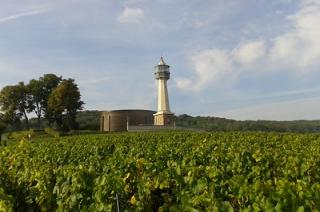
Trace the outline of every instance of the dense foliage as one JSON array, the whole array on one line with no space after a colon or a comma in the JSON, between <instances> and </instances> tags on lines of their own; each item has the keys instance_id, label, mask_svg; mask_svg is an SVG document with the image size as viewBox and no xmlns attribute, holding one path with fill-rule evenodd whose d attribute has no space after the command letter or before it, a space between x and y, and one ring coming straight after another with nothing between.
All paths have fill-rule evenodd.
<instances>
[{"instance_id":1,"label":"dense foliage","mask_svg":"<svg viewBox=\"0 0 320 212\"><path fill-rule=\"evenodd\" d=\"M20 82L16 85L5 86L0 92L0 108L2 112L4 112L3 116L4 120L10 123L14 123L23 118L24 119L26 128L29 128L28 115L27 115L30 111L31 113L31 108L29 108L29 104L31 100L27 87L25 86L23 82Z\"/></svg>"},{"instance_id":2,"label":"dense foliage","mask_svg":"<svg viewBox=\"0 0 320 212\"><path fill-rule=\"evenodd\" d=\"M91 110L92 111L85 110L87 111L79 111L77 114L77 121L79 124L79 129L82 130L100 130L100 121L101 111Z\"/></svg>"},{"instance_id":3,"label":"dense foliage","mask_svg":"<svg viewBox=\"0 0 320 212\"><path fill-rule=\"evenodd\" d=\"M101 113L100 111L92 110L90 111L87 110L83 111L78 111L76 115L76 122L77 122L79 126L78 129L81 130L87 130L98 131L100 128L100 117ZM30 128L35 129L37 129L38 128L37 123L37 119L35 118L31 118L29 121ZM50 127L50 125L47 120L43 119L41 121L41 128L44 129ZM18 122L14 129L12 130L17 130L15 131L25 128L20 126L19 126Z\"/></svg>"},{"instance_id":4,"label":"dense foliage","mask_svg":"<svg viewBox=\"0 0 320 212\"><path fill-rule=\"evenodd\" d=\"M306 121L308 120L286 121L268 121L264 120L252 121L241 121L222 118L214 117L199 117L201 116L194 117L184 114L176 117L176 122L177 126L185 127L190 128L204 129L208 131L255 131L278 132L320 132L320 120Z\"/></svg>"},{"instance_id":5,"label":"dense foliage","mask_svg":"<svg viewBox=\"0 0 320 212\"><path fill-rule=\"evenodd\" d=\"M60 77L59 77L54 74L46 74L44 75L38 79L34 79L30 80L28 86L27 84L27 88L29 92L31 97L31 101L29 105L29 108L36 114L37 118L37 126L39 130L41 127L41 117L45 116L44 117L50 122L53 120L51 111L48 106L48 101L49 97L54 89L58 86L62 79L61 75Z\"/></svg>"},{"instance_id":6,"label":"dense foliage","mask_svg":"<svg viewBox=\"0 0 320 212\"><path fill-rule=\"evenodd\" d=\"M1 116L0 119L0 144L1 146L2 134L6 128L7 127L5 123L1 121Z\"/></svg>"},{"instance_id":7,"label":"dense foliage","mask_svg":"<svg viewBox=\"0 0 320 212\"><path fill-rule=\"evenodd\" d=\"M209 131L256 131L279 132L320 132L320 120L308 121L262 121L264 120L256 121L240 121L222 118L212 117L194 117L184 114L176 117L176 124L178 127L196 129L204 130ZM101 111L82 111L77 113L77 120L79 124L81 129L99 130L100 123L100 119Z\"/></svg>"},{"instance_id":8,"label":"dense foliage","mask_svg":"<svg viewBox=\"0 0 320 212\"><path fill-rule=\"evenodd\" d=\"M304 132L319 133L320 131L320 120L306 121L308 120L288 121L265 121L261 120L257 121L240 121L222 118L212 117L199 117L201 116L194 117L184 114L176 117L176 126L181 128L190 129L210 131L254 131L277 132L297 132L306 133ZM101 111L93 110L87 110L85 111L78 111L76 116L76 120L79 125L79 129L84 130L100 130L100 121ZM29 122L31 128L37 129L37 123L35 118L31 118ZM46 120L42 120L42 128L50 127ZM17 123L15 130L23 128Z\"/></svg>"},{"instance_id":9,"label":"dense foliage","mask_svg":"<svg viewBox=\"0 0 320 212\"><path fill-rule=\"evenodd\" d=\"M73 79L64 79L53 74L46 74L38 79L31 79L27 85L21 82L16 85L10 85L6 86L0 90L0 112L2 112L5 122L10 125L9 130L17 130L33 128L40 129L47 124L51 127L54 123L57 128L65 130L77 129L78 125L76 121L76 115L77 111L82 110L82 105L84 104L81 100L81 95L77 85ZM37 116L30 125L28 116L33 113ZM45 125L43 122L44 118L46 121ZM24 121L23 125L20 121Z\"/></svg>"},{"instance_id":10,"label":"dense foliage","mask_svg":"<svg viewBox=\"0 0 320 212\"><path fill-rule=\"evenodd\" d=\"M78 87L75 83L73 79L62 80L62 81L52 92L49 97L48 102L48 108L52 113L55 121L59 128L66 130L78 129L78 124L76 121L76 115L78 110L82 110L84 104L81 100L81 95Z\"/></svg>"},{"instance_id":11,"label":"dense foliage","mask_svg":"<svg viewBox=\"0 0 320 212\"><path fill-rule=\"evenodd\" d=\"M0 148L0 211L85 211L89 210L102 211L114 211L118 202L121 210L138 211L234 211L252 210L259 211L303 211L320 210L320 135L312 134L241 133L202 133L180 132L162 132L160 133L139 133L77 136L43 140L23 141L19 144Z\"/></svg>"}]
</instances>

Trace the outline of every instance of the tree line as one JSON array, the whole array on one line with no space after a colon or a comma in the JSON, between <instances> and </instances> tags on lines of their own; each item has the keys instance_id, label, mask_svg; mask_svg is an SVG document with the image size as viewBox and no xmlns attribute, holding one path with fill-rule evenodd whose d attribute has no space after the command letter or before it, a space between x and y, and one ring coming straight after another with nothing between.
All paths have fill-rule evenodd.
<instances>
[{"instance_id":1,"label":"tree line","mask_svg":"<svg viewBox=\"0 0 320 212\"><path fill-rule=\"evenodd\" d=\"M286 121L269 121L265 120L249 121L241 121L229 119L214 117L199 117L201 116L193 117L186 114L184 114L176 117L176 125L182 127L199 129L203 129L207 131L254 131L277 132L288 132L311 133L320 133L320 120L314 120L310 121L306 120Z\"/></svg>"},{"instance_id":2,"label":"tree line","mask_svg":"<svg viewBox=\"0 0 320 212\"><path fill-rule=\"evenodd\" d=\"M68 130L77 129L78 125L76 121L76 117L77 111L82 110L84 102L81 99L81 95L78 87L74 80L75 79L63 79L62 76L57 76L54 74L46 74L37 79L32 79L26 84L23 82L19 82L18 84L5 86L0 92L0 132L3 131L6 126L11 126L23 121L26 129L29 129L29 117L32 112L36 115L38 129L41 129L41 121L45 119L49 126L58 128L60 130Z\"/></svg>"},{"instance_id":3,"label":"tree line","mask_svg":"<svg viewBox=\"0 0 320 212\"><path fill-rule=\"evenodd\" d=\"M251 121L242 121L223 118L215 117L199 117L201 116L194 117L186 114L182 114L175 117L176 126L181 128L197 130L214 131L253 131L276 132L286 132L309 133L320 133L320 120L308 120L286 121L269 121L265 120ZM79 128L85 130L100 130L100 123L101 111L79 111L77 114L77 121L79 124Z\"/></svg>"}]
</instances>

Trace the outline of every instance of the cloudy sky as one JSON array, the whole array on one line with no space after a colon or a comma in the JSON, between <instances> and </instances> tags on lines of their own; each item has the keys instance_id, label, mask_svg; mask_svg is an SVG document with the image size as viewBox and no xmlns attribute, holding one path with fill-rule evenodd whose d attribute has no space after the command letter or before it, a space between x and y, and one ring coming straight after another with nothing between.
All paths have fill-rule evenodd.
<instances>
[{"instance_id":1,"label":"cloudy sky","mask_svg":"<svg viewBox=\"0 0 320 212\"><path fill-rule=\"evenodd\" d=\"M320 119L320 0L146 0L23 0L0 0L0 88L6 85L37 78L45 73L55 73L66 78L74 78L79 85L86 108L104 110L133 108L156 109L156 86L152 69L158 62L162 54L171 68L171 78L168 83L172 111L177 114L206 115L240 119L269 119L282 120L305 119Z\"/></svg>"}]
</instances>

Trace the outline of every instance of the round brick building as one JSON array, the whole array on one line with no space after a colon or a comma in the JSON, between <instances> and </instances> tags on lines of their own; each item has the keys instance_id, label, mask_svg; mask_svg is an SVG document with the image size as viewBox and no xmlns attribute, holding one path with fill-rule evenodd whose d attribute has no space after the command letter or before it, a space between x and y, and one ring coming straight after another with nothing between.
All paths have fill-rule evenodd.
<instances>
[{"instance_id":1,"label":"round brick building","mask_svg":"<svg viewBox=\"0 0 320 212\"><path fill-rule=\"evenodd\" d=\"M102 112L101 119L101 131L114 132L126 131L128 127L128 125L133 126L148 126L153 125L154 121L154 116L152 115L156 113L155 111L147 110L111 110L113 111Z\"/></svg>"}]
</instances>

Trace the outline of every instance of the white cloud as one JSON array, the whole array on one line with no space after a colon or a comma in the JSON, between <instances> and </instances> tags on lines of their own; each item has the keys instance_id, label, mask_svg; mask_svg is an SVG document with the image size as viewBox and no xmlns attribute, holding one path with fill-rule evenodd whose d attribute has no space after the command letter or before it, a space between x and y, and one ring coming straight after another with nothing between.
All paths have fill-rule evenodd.
<instances>
[{"instance_id":1,"label":"white cloud","mask_svg":"<svg viewBox=\"0 0 320 212\"><path fill-rule=\"evenodd\" d=\"M117 20L118 20L119 23L125 23L134 24L141 23L144 18L144 11L140 8L128 8L128 7L123 10L123 11L119 16Z\"/></svg>"},{"instance_id":2,"label":"white cloud","mask_svg":"<svg viewBox=\"0 0 320 212\"><path fill-rule=\"evenodd\" d=\"M36 9L38 10L33 10L20 13L8 15L9 16L0 17L0 23L1 23L13 20L18 19L23 17L32 16L44 13L48 10L46 9Z\"/></svg>"},{"instance_id":3,"label":"white cloud","mask_svg":"<svg viewBox=\"0 0 320 212\"><path fill-rule=\"evenodd\" d=\"M306 4L304 5L311 4L319 4L319 0L301 0L302 4Z\"/></svg>"},{"instance_id":4,"label":"white cloud","mask_svg":"<svg viewBox=\"0 0 320 212\"><path fill-rule=\"evenodd\" d=\"M270 50L270 58L272 63L276 63L284 65L289 67L296 71L304 73L314 70L314 68L320 66L320 39L319 41L320 33L320 1L303 1L309 3L304 3L302 8L296 15L289 17L294 27L292 30L274 39L274 43ZM309 2L313 2L312 4Z\"/></svg>"},{"instance_id":5,"label":"white cloud","mask_svg":"<svg viewBox=\"0 0 320 212\"><path fill-rule=\"evenodd\" d=\"M277 71L287 72L287 74L308 74L319 69L320 65L320 0L302 0L300 10L294 15L287 18L292 27L286 32L271 39L248 40L241 43L235 48L230 50L222 49L206 49L191 57L190 61L194 68L195 80L185 79L177 79L177 87L183 90L187 90L198 91L218 81L221 81L221 76L227 74L233 78L227 80L232 82L236 77L246 73L257 74L257 70L259 70L258 74L264 74L273 73Z\"/></svg>"},{"instance_id":6,"label":"white cloud","mask_svg":"<svg viewBox=\"0 0 320 212\"><path fill-rule=\"evenodd\" d=\"M178 88L185 90L194 90L198 91L209 84L212 80L216 80L220 79L229 74L231 69L232 69L232 65L229 60L229 56L227 52L222 50L215 49L213 50L206 50L198 52L194 54L190 57L191 62L194 68L196 77L194 81L186 79L178 79L176 80Z\"/></svg>"},{"instance_id":7,"label":"white cloud","mask_svg":"<svg viewBox=\"0 0 320 212\"><path fill-rule=\"evenodd\" d=\"M263 57L266 53L266 46L265 41L261 40L256 40L258 41L251 41L244 43L240 44L238 48L237 48L233 51L233 55L236 61L241 64L244 65L248 65L252 64Z\"/></svg>"},{"instance_id":8,"label":"white cloud","mask_svg":"<svg viewBox=\"0 0 320 212\"><path fill-rule=\"evenodd\" d=\"M175 82L178 88L184 90L192 90L193 86L192 81L188 79L182 78L176 78Z\"/></svg>"}]
</instances>

